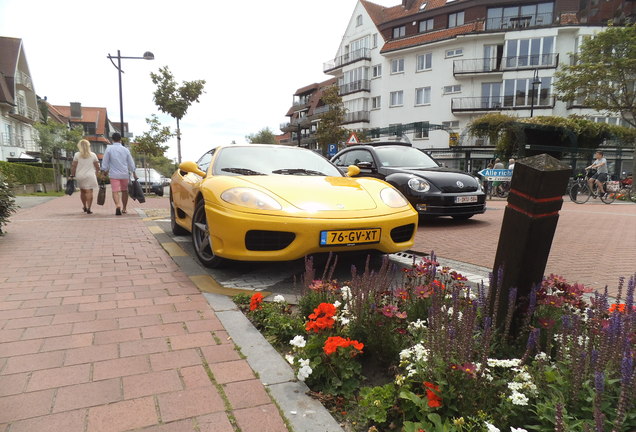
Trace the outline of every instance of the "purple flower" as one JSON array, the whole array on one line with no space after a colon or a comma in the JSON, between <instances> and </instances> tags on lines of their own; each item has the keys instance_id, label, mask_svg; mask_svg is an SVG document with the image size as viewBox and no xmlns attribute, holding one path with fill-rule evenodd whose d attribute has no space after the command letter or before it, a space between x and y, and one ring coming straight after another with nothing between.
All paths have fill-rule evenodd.
<instances>
[{"instance_id":1,"label":"purple flower","mask_svg":"<svg viewBox=\"0 0 636 432\"><path fill-rule=\"evenodd\" d=\"M604 373L601 371L597 371L595 374L595 381L594 379L596 394L600 397L604 390Z\"/></svg>"},{"instance_id":2,"label":"purple flower","mask_svg":"<svg viewBox=\"0 0 636 432\"><path fill-rule=\"evenodd\" d=\"M621 384L625 389L629 385L633 371L634 365L632 356L626 353L623 358L621 364Z\"/></svg>"}]
</instances>

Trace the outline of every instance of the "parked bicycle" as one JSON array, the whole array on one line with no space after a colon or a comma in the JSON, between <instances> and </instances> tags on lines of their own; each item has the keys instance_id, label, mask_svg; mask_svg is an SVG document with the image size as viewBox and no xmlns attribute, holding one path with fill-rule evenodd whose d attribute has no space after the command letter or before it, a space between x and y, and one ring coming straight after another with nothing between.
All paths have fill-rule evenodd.
<instances>
[{"instance_id":1,"label":"parked bicycle","mask_svg":"<svg viewBox=\"0 0 636 432\"><path fill-rule=\"evenodd\" d=\"M603 183L604 192L601 194L595 181L593 184L592 190L590 190L587 179L592 176L586 169L586 176L577 176L570 188L569 195L572 201L578 204L583 204L589 201L590 198L599 198L604 204L610 204L614 202L619 195L620 187L620 183L617 181L613 181L609 180Z\"/></svg>"}]
</instances>

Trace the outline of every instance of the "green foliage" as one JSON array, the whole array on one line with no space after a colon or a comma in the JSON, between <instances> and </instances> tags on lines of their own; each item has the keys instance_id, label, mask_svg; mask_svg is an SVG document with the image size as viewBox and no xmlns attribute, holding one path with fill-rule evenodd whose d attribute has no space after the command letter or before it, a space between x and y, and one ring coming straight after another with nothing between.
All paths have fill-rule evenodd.
<instances>
[{"instance_id":1,"label":"green foliage","mask_svg":"<svg viewBox=\"0 0 636 432\"><path fill-rule=\"evenodd\" d=\"M42 123L37 122L33 125L38 130L38 135L36 141L40 147L42 156L45 159L55 158L60 156L60 151L63 150L73 152L77 150L77 144L83 137L83 129L79 126L69 130L67 125L54 122Z\"/></svg>"},{"instance_id":2,"label":"green foliage","mask_svg":"<svg viewBox=\"0 0 636 432\"><path fill-rule=\"evenodd\" d=\"M175 80L173 75L167 66L164 67L159 69L158 73L150 73L152 81L157 87L153 95L154 101L159 110L169 115L178 120L183 118L191 104L199 101L199 98L202 93L206 80L184 81L180 86Z\"/></svg>"},{"instance_id":3,"label":"green foliage","mask_svg":"<svg viewBox=\"0 0 636 432\"><path fill-rule=\"evenodd\" d=\"M156 157L163 156L168 147L168 146L161 145L169 140L173 135L171 132L169 127L163 127L155 114L153 114L145 120L150 129L142 134L142 135L135 138L135 142L131 146L131 151L135 157L143 154L145 157L152 156Z\"/></svg>"},{"instance_id":4,"label":"green foliage","mask_svg":"<svg viewBox=\"0 0 636 432\"><path fill-rule=\"evenodd\" d=\"M254 144L276 144L276 138L274 133L269 127L265 127L255 134L250 134L245 137L248 142Z\"/></svg>"},{"instance_id":5,"label":"green foliage","mask_svg":"<svg viewBox=\"0 0 636 432\"><path fill-rule=\"evenodd\" d=\"M0 161L0 174L4 174L5 177L10 179L12 183L23 184L39 184L52 183L54 180L54 176L53 169L47 168L40 168L27 165Z\"/></svg>"},{"instance_id":6,"label":"green foliage","mask_svg":"<svg viewBox=\"0 0 636 432\"><path fill-rule=\"evenodd\" d=\"M369 420L377 424L382 424L387 422L389 413L393 409L397 394L397 388L392 382L383 386L369 387L364 387L360 390L358 403L361 413L368 422Z\"/></svg>"},{"instance_id":7,"label":"green foliage","mask_svg":"<svg viewBox=\"0 0 636 432\"><path fill-rule=\"evenodd\" d=\"M14 198L14 195L7 180L5 176L0 171L0 235L4 234L3 233L3 226L7 224L9 220L10 215L16 211L17 209Z\"/></svg>"},{"instance_id":8,"label":"green foliage","mask_svg":"<svg viewBox=\"0 0 636 432\"><path fill-rule=\"evenodd\" d=\"M317 141L323 153L326 155L327 145L337 143L346 140L348 133L347 129L341 127L346 112L340 96L338 86L334 85L325 89L321 100L325 105L329 105L330 109L321 116L316 135Z\"/></svg>"}]
</instances>

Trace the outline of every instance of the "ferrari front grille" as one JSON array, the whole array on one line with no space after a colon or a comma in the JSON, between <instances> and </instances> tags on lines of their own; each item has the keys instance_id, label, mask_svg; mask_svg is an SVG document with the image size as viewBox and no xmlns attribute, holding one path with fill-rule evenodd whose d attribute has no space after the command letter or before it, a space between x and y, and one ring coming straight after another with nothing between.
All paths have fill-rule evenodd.
<instances>
[{"instance_id":1,"label":"ferrari front grille","mask_svg":"<svg viewBox=\"0 0 636 432\"><path fill-rule=\"evenodd\" d=\"M400 226L391 230L391 239L396 243L406 242L412 238L414 233L415 228L415 224L410 224L406 225Z\"/></svg>"},{"instance_id":2,"label":"ferrari front grille","mask_svg":"<svg viewBox=\"0 0 636 432\"><path fill-rule=\"evenodd\" d=\"M291 244L295 238L295 234L291 232L256 230L251 230L246 233L245 240L245 245L246 249L256 251L265 251L282 250Z\"/></svg>"}]
</instances>

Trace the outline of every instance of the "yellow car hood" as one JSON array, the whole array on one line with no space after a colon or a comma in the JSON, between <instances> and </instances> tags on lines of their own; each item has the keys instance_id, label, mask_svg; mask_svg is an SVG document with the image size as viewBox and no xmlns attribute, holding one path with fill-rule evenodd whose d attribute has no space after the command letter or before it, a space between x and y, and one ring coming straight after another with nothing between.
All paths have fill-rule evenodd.
<instances>
[{"instance_id":1,"label":"yellow car hood","mask_svg":"<svg viewBox=\"0 0 636 432\"><path fill-rule=\"evenodd\" d=\"M268 176L246 176L240 177L247 183L252 183L255 187L267 189L271 193L299 209L307 212L322 211L349 211L372 210L377 208L376 200L369 192L374 192L379 201L379 191L383 188L378 186L377 191L368 191L355 179L343 177L296 176L284 175L270 175Z\"/></svg>"}]
</instances>

